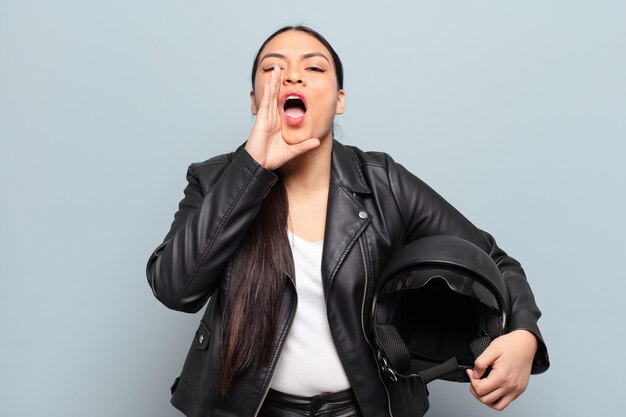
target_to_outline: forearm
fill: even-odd
[[[171,228],[164,241],[151,255],[147,267],[148,280],[156,297],[168,307],[177,310],[192,312],[198,311],[218,285],[218,278],[230,259],[236,251],[250,223],[256,215],[263,199],[276,180],[276,176],[263,168],[243,149],[220,174],[219,179],[206,190],[202,189],[199,174],[190,167],[188,174],[188,185]]]
[[[533,374],[545,371],[549,365],[547,351],[537,324],[541,313],[535,302],[534,296],[526,278],[524,271],[519,262],[502,250],[491,235],[477,228],[451,205],[427,185],[401,166],[390,161],[390,183],[404,224],[407,241],[430,235],[453,235],[474,243],[490,255],[500,270],[508,291],[510,300],[510,316],[508,322],[508,330],[528,330],[536,336],[539,347],[533,363]]]

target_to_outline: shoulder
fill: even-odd
[[[191,163],[188,168],[187,177],[191,177],[203,182],[207,182],[211,183],[215,181],[232,162],[237,152],[231,152],[214,156],[204,161]]]
[[[186,174],[186,178],[189,184],[194,184],[201,189],[206,190],[220,178],[232,159],[232,155],[231,152],[226,154],[217,155],[204,161],[191,163],[188,167]]]
[[[242,145],[238,149],[233,152],[217,155],[201,162],[197,162],[190,164],[187,174],[188,180],[200,182],[205,187],[209,187],[224,176],[235,177],[241,176],[245,173],[263,180],[266,182],[274,182],[276,177],[274,173],[265,170],[247,153]]]
[[[382,173],[394,175],[399,170],[406,171],[404,167],[393,159],[388,153],[380,151],[370,151],[372,150],[365,151],[355,146],[349,145],[343,145],[350,150],[353,155],[356,162],[365,175],[369,173]]]
[[[423,181],[413,173],[397,162],[388,153],[380,151],[364,151],[355,146],[343,145],[349,150],[358,166],[360,172],[363,179],[374,192],[382,188],[391,192],[394,196],[399,194],[401,198],[405,194],[410,193],[412,196],[425,190],[430,191],[430,187]]]
[[[204,161],[200,162],[195,162],[190,164],[189,169],[194,172],[203,172],[203,171],[219,169],[220,167],[224,167],[228,165],[233,160],[234,152],[218,155],[214,156]]]

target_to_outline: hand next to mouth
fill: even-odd
[[[270,80],[264,87],[263,95],[258,109],[255,123],[245,148],[252,157],[266,169],[275,170],[290,160],[320,145],[320,141],[316,138],[309,138],[295,144],[288,144],[283,137],[282,128],[282,120],[279,108],[278,94],[280,89],[280,68],[276,66],[272,72]]]

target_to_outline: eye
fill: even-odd
[[[270,72],[274,70],[275,66],[273,65],[271,66],[263,67],[262,70],[264,72]],[[279,68],[282,70],[284,70],[284,68],[282,67]]]
[[[324,72],[325,70],[319,67],[315,66],[310,66],[306,68],[307,70],[315,72]]]

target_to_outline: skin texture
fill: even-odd
[[[269,42],[261,53],[259,65],[255,79],[255,89],[251,93],[251,109],[253,114],[257,116],[255,124],[246,146],[247,151],[264,167],[271,170],[277,169],[290,160],[325,143],[326,146],[322,152],[330,156],[332,137],[332,126],[335,115],[343,113],[344,105],[344,92],[338,88],[331,56],[327,49],[315,38],[303,32],[297,31],[288,31],[277,36]],[[304,96],[307,107],[305,119],[302,125],[296,127],[285,124],[283,109],[279,102],[289,91],[296,91]]]
[[[323,239],[326,216],[332,146],[332,128],[335,115],[343,114],[345,93],[339,89],[331,54],[319,41],[309,34],[298,31],[288,31],[274,37],[261,52],[259,64],[255,79],[255,89],[251,93],[251,112],[256,115],[256,121],[245,148],[256,161],[268,169],[280,171],[288,196],[289,229],[305,240],[315,242]],[[287,123],[281,103],[286,94],[300,94],[307,105],[304,122],[296,127]]]
[[[332,148],[332,127],[335,115],[343,114],[345,95],[338,87],[331,55],[325,47],[311,35],[298,31],[288,31],[274,37],[261,52],[259,65],[255,78],[255,89],[250,93],[252,113],[257,117],[245,148],[256,161],[269,170],[279,170],[287,191],[289,206],[289,227],[295,234],[309,241],[318,241],[323,239],[330,173],[330,164]],[[475,362],[474,372],[468,371],[471,383],[470,391],[479,401],[496,410],[503,410],[526,389],[531,371],[532,361],[537,350],[537,340],[533,334],[525,330],[517,330],[496,339]],[[294,91],[303,95],[306,103],[306,113],[304,122],[297,126],[287,125],[281,102],[285,93]],[[487,378],[479,379],[490,365],[493,369]]]
[[[484,404],[496,410],[501,411],[526,390],[529,380],[533,359],[537,349],[537,340],[533,334],[525,330],[515,330],[494,340],[486,350],[476,359],[473,373],[470,369],[466,372],[470,378],[470,391],[474,397]],[[481,379],[482,375],[490,365],[493,369],[485,379]]]

